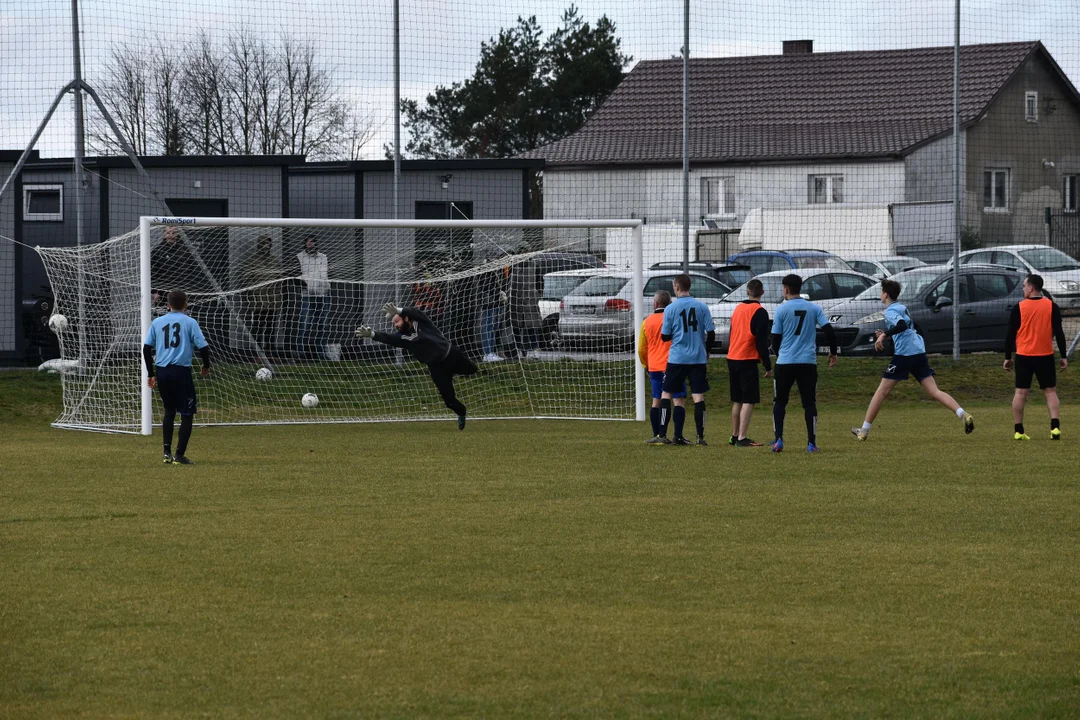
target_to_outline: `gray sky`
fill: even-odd
[[[392,137],[393,89],[392,1],[376,0],[80,0],[85,76],[91,83],[113,44],[170,42],[192,38],[200,29],[223,34],[240,24],[271,39],[283,30],[314,40],[339,79],[344,94],[376,117],[377,135],[367,148],[371,157],[382,157],[382,144]],[[691,56],[779,54],[781,40],[812,38],[816,52],[952,45],[954,4],[946,0],[717,0],[691,2]],[[570,0],[550,1],[401,0],[402,95],[420,98],[435,86],[465,78],[475,65],[481,44],[522,15],[535,14],[546,32],[553,30]],[[0,0],[0,148],[23,149],[59,89],[73,77],[70,44],[70,0]],[[1075,84],[1080,84],[1080,19],[1076,0],[965,0],[962,9],[962,43],[1041,40]],[[604,13],[615,21],[625,51],[637,60],[677,56],[682,44],[682,3],[678,0],[577,0],[581,15],[591,22]],[[66,98],[37,146],[43,156],[71,155],[72,103]]]

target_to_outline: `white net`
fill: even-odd
[[[333,227],[293,225],[218,226],[152,226],[150,248],[152,318],[166,313],[165,293],[179,288],[189,295],[189,314],[200,323],[212,351],[212,375],[196,379],[199,424],[327,423],[451,419],[424,365],[391,346],[355,337],[358,324],[394,331],[379,309],[386,302],[419,308],[480,370],[474,375],[456,378],[457,395],[473,418],[530,418],[541,417],[631,419],[635,418],[634,323],[630,269],[605,266],[600,257],[631,258],[631,228],[461,227]],[[64,367],[64,411],[56,426],[116,432],[139,431],[142,384],[140,306],[140,238],[136,231],[93,246],[39,250],[55,292],[57,321]],[[579,310],[570,333],[559,313],[566,290],[594,277],[606,278],[611,290],[598,306]],[[316,395],[316,407],[304,407],[303,396]],[[153,417],[160,422],[160,401],[155,395]]]

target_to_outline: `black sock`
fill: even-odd
[[[181,423],[179,433],[179,441],[177,445],[177,457],[181,457],[185,455],[187,445],[191,435],[193,422],[193,415],[181,415]]]
[[[175,411],[172,412],[166,411],[162,421],[162,428],[164,451],[167,454],[171,453],[171,448],[174,429],[175,415]]]
[[[807,429],[808,443],[812,444],[816,444],[816,422],[817,418],[815,405],[815,407],[804,409],[804,415]]]
[[[696,429],[698,438],[703,438],[705,421],[705,401],[701,401],[694,404],[694,416]]]
[[[660,427],[661,409],[658,407],[652,407],[650,410],[650,419],[654,436],[660,436]]]
[[[1019,423],[1014,425],[1014,431],[1017,433],[1024,434],[1024,427],[1022,423]]]
[[[677,439],[683,437],[683,431],[685,420],[685,405],[676,405],[673,410],[674,422],[674,435]]]
[[[783,435],[786,406],[779,403],[774,403],[773,412],[774,431],[775,439],[781,439]]]
[[[1051,430],[1060,428],[1060,422],[1059,418],[1052,418],[1050,422],[1051,422]]]
[[[667,435],[668,424],[671,418],[672,403],[671,399],[661,399],[661,411],[660,430],[659,435],[663,437]]]

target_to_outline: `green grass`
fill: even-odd
[[[190,452],[198,467],[162,467],[159,439],[52,430],[59,395],[57,379],[26,373],[0,373],[0,717],[476,717],[480,716],[955,717],[1075,717],[1080,701],[1080,493],[1073,404],[1063,408],[1065,440],[1051,444],[1041,399],[1029,406],[1030,444],[1010,442],[1009,378],[991,357],[974,357],[957,365],[937,360],[941,383],[975,413],[979,427],[970,437],[944,409],[923,405],[907,387],[884,410],[867,444],[848,436],[876,383],[882,361],[846,361],[834,371],[821,370],[820,456],[728,448],[724,376],[714,377],[708,448],[646,448],[641,424],[581,422],[474,422],[461,434],[449,423],[197,429]],[[804,433],[797,404],[789,412],[788,446],[797,450]],[[758,410],[752,436],[769,436],[769,412]],[[1060,383],[1063,399],[1077,398],[1070,370]]]

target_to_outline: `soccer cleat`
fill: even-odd
[[[1051,431],[1051,440],[1061,440],[1061,432],[1060,428],[1053,428]]]
[[[762,447],[763,444],[754,441],[748,438],[744,438],[736,441],[736,447]]]
[[[173,460],[173,464],[188,465],[193,465],[196,464],[185,456],[177,455]]]
[[[819,448],[813,443],[808,443],[806,451],[809,453],[815,453],[819,452]]]
[[[693,444],[685,438],[680,436],[675,438],[672,443],[673,444],[679,446],[688,446]]]
[[[708,444],[702,436],[698,436],[697,440],[695,444],[699,446],[708,446]]]
[[[1018,441],[1029,441],[1030,437],[1025,433],[1015,432],[1013,440]]]
[[[737,445],[738,441],[735,435],[731,435],[728,440],[728,444],[733,446]]]
[[[464,430],[466,423],[466,415],[459,415],[457,419],[457,425],[459,430]]]
[[[174,460],[173,456],[169,453],[164,453],[163,458],[163,464],[173,464]]]
[[[664,436],[657,435],[645,441],[645,444],[656,445],[663,445],[672,444],[672,441]]]
[[[784,446],[782,438],[778,438],[772,443],[770,445],[772,452],[776,453],[783,452]]]
[[[851,430],[852,434],[860,441],[865,441],[868,437],[868,431],[867,431],[860,427],[852,427]]]
[[[964,428],[966,434],[970,434],[974,430],[975,426],[973,416],[969,413],[965,413],[963,417]]]

